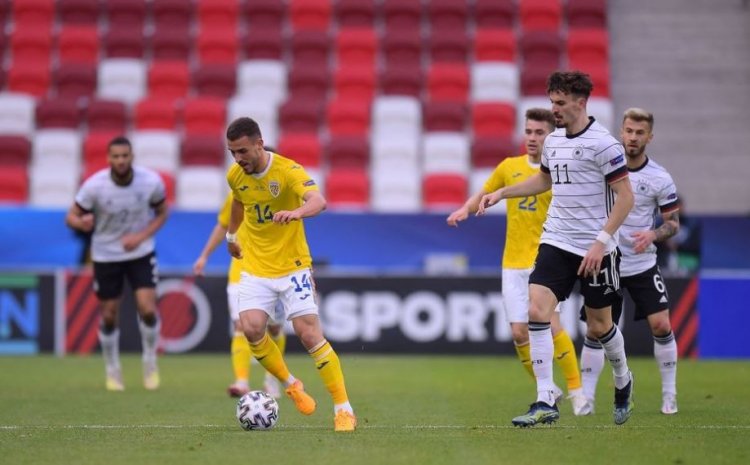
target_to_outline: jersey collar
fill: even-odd
[[[647,155],[645,158],[645,161],[639,166],[635,168],[628,168],[628,171],[631,172],[636,172],[641,170],[646,167],[649,161],[649,159]]]
[[[259,179],[265,176],[269,171],[271,167],[274,160],[275,153],[273,152],[267,151],[267,152],[269,156],[268,162],[266,166],[263,171],[259,173],[254,173],[250,175],[254,177],[254,178]]]
[[[585,133],[591,126],[595,121],[595,117],[589,116],[589,123],[579,132],[574,134],[570,134],[570,135],[566,133],[566,138],[571,139],[577,138],[578,137]]]

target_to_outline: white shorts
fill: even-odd
[[[275,319],[274,315],[280,303],[282,309],[282,318],[275,320],[279,322],[284,321],[284,317],[288,320],[301,316],[311,314],[318,315],[318,309],[315,292],[315,288],[310,269],[304,269],[280,278],[266,278],[254,276],[242,271],[239,286],[239,294],[238,298],[239,312],[254,309],[265,311],[270,317]]]
[[[504,269],[502,271],[502,293],[507,322],[511,323],[528,323],[529,297],[529,279],[532,269]],[[559,313],[560,309],[559,304],[554,311]]]
[[[229,283],[227,287],[228,306],[231,320],[234,322],[239,320],[239,283]],[[274,309],[273,315],[271,313],[269,323],[279,325],[284,323],[285,315],[283,304],[279,301]]]

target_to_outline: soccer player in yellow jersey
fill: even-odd
[[[233,197],[230,219],[226,236],[230,255],[242,260],[239,294],[240,323],[256,360],[285,385],[287,394],[301,413],[311,415],[317,404],[305,391],[302,382],[291,374],[278,348],[266,333],[266,324],[277,303],[281,302],[296,334],[313,359],[326,388],[334,400],[334,431],[354,431],[357,421],[349,401],[339,358],[329,342],[324,338],[319,318],[311,266],[312,262],[301,219],[317,215],[326,208],[326,202],[315,183],[300,165],[288,158],[265,150],[259,125],[251,118],[241,117],[231,122],[226,133],[228,148],[236,162],[227,173],[227,180]],[[241,241],[237,233],[242,229],[246,235]]]
[[[506,239],[502,267],[502,287],[506,316],[511,326],[512,336],[517,354],[527,372],[534,378],[530,354],[528,323],[528,280],[536,257],[543,225],[551,199],[551,191],[537,195],[507,200],[507,220]],[[555,128],[554,116],[548,109],[533,108],[526,112],[524,139],[527,155],[507,158],[498,165],[485,183],[482,190],[471,196],[462,207],[450,214],[446,222],[451,226],[458,226],[458,222],[466,220],[471,213],[475,213],[483,196],[502,187],[518,183],[539,172],[540,160],[544,140]],[[575,349],[570,337],[560,324],[559,312],[552,318],[552,327],[555,357],[565,376],[574,413],[578,416],[585,403]],[[557,399],[563,392],[555,386]]]
[[[240,260],[232,258],[228,273],[227,294],[229,312],[233,327],[233,332],[231,342],[231,359],[235,380],[228,388],[228,392],[231,397],[240,397],[249,391],[249,385],[251,350],[247,339],[242,331],[239,321],[239,302],[238,297],[241,266]],[[225,238],[230,217],[233,195],[228,194],[217,218],[217,222],[208,238],[204,247],[193,266],[194,275],[199,276],[204,274],[205,266],[210,255]],[[283,355],[286,345],[286,336],[283,330],[283,322],[284,316],[282,304],[276,304],[275,313],[269,321],[268,330],[271,337]],[[272,396],[277,399],[281,394],[279,383],[274,376],[266,372],[264,383],[264,390]],[[238,236],[244,236],[241,229]]]

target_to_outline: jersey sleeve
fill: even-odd
[[[547,145],[547,140],[551,137],[548,135],[544,142],[542,147],[542,151],[540,159],[540,171],[547,174],[550,174],[549,165],[549,161]]]
[[[93,210],[95,201],[94,183],[93,183],[90,178],[83,183],[75,197],[75,202],[83,211],[89,212]]]
[[[599,166],[602,173],[605,177],[607,183],[611,184],[622,179],[628,175],[627,166],[624,153],[624,147],[613,139],[603,141],[603,146],[595,156],[595,160]]]
[[[233,196],[231,191],[226,197],[224,202],[217,216],[217,221],[222,227],[226,228],[228,227],[231,213],[231,208],[233,200]]]
[[[679,208],[679,202],[676,187],[671,176],[667,175],[665,179],[665,184],[660,190],[657,195],[657,202],[659,206],[659,209],[662,214],[677,211]]]
[[[318,191],[319,188],[315,182],[304,169],[300,164],[293,164],[289,169],[287,173],[287,179],[290,187],[301,199],[307,191]]]
[[[150,206],[155,207],[161,204],[166,201],[166,188],[163,180],[158,173],[154,173],[155,179],[154,187],[150,197],[149,202]]]
[[[495,168],[485,182],[483,186],[483,190],[488,193],[491,193],[505,186],[505,180],[508,166],[507,159],[498,164]]]

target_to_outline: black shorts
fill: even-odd
[[[650,315],[669,309],[669,299],[666,287],[658,266],[655,266],[641,273],[631,276],[620,278],[620,284],[623,290],[627,290],[635,306],[634,321],[646,319]],[[624,302],[622,298],[619,303],[613,304],[612,313],[612,319],[616,322],[620,320],[621,315],[624,310]],[[581,320],[585,321],[585,312],[581,308]]]
[[[104,300],[119,298],[122,294],[125,277],[133,290],[141,288],[155,288],[158,281],[157,260],[154,252],[143,257],[127,261],[115,262],[94,262],[94,291],[99,299]]]
[[[580,282],[580,291],[584,299],[584,305],[590,308],[597,309],[611,306],[621,300],[621,293],[619,283],[619,266],[620,254],[618,248],[603,257],[600,272],[597,276],[582,277],[577,274],[583,257],[548,244],[540,244],[534,268],[529,279],[529,284],[537,284],[549,288],[555,295],[559,302],[566,300],[570,294],[576,282]]]

